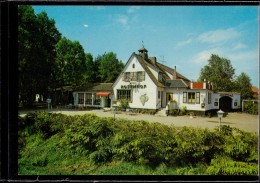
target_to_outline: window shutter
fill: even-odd
[[[130,72],[130,81],[133,81],[134,76],[134,72]]]
[[[200,92],[196,92],[196,103],[199,104],[200,104]]]
[[[125,81],[126,74],[124,73],[122,73],[122,81]]]
[[[135,81],[137,81],[137,72],[133,72],[133,76],[132,80]]]
[[[144,81],[145,79],[145,72],[143,70],[142,73],[141,81]]]

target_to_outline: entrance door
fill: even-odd
[[[221,97],[219,100],[219,109],[220,109],[225,112],[228,112],[232,110],[232,98],[231,98],[227,96],[223,96],[225,97]]]
[[[166,103],[167,105],[169,101],[173,101],[173,94],[171,93],[166,93]]]

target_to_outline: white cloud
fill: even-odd
[[[230,29],[220,29],[212,31],[205,32],[199,35],[197,39],[198,39],[198,41],[205,43],[218,43],[225,42],[230,40],[235,39],[240,37],[240,32],[239,32],[232,28],[228,28]]]
[[[142,7],[138,6],[132,6],[128,8],[127,13],[133,13],[140,9]]]
[[[125,15],[120,15],[116,18],[116,22],[120,24],[125,26],[126,25],[128,24],[128,17]]]
[[[234,45],[233,50],[237,50],[245,48],[247,48],[247,45],[246,45],[242,43],[236,43],[238,44]]]
[[[248,62],[253,61],[258,62],[259,58],[259,51],[257,50],[247,50],[249,51],[245,51],[241,52],[241,51],[234,52],[229,55],[231,60],[234,62],[239,62],[243,61],[244,62]]]
[[[182,47],[190,44],[191,42],[192,44],[192,40],[190,37],[190,39],[183,41],[178,42],[175,47],[176,48]]]
[[[213,49],[205,50],[204,50],[195,55],[193,59],[193,62],[199,64],[207,64],[207,62],[211,56],[211,54],[217,54],[221,55],[222,54],[219,54],[223,52],[218,48],[211,48]]]
[[[82,25],[86,28],[90,27],[86,24]]]

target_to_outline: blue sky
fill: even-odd
[[[247,73],[250,77],[253,85],[258,87],[259,69],[259,39],[258,31],[259,25],[258,12],[259,10],[257,6],[33,6],[37,14],[45,10],[49,17],[55,20],[56,26],[63,36],[74,41],[79,41],[84,48],[86,53],[91,53],[94,58],[105,53],[111,51],[117,54],[118,59],[126,63],[132,53],[134,52],[138,53],[138,49],[143,45],[148,51],[149,56],[156,56],[158,61],[168,66],[172,67],[177,66],[177,71],[183,75],[190,79],[197,80],[201,69],[207,64],[211,54],[217,54],[230,60],[232,65],[235,69],[235,75],[237,76],[242,72]]]

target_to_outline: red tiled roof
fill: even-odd
[[[203,83],[201,82],[194,82],[193,84],[193,88],[196,89],[203,89]]]
[[[203,82],[193,82],[193,89],[203,89]],[[209,90],[211,89],[212,91],[212,86],[210,84],[206,83],[206,89],[210,89]],[[188,84],[191,89],[191,82],[188,83]]]
[[[258,94],[259,93],[259,89],[255,86],[252,86],[251,89],[253,92]]]

